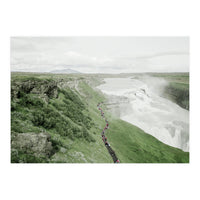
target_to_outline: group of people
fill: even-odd
[[[111,146],[110,145],[107,140],[107,137],[105,135],[105,131],[109,128],[109,124],[107,119],[106,119],[103,111],[101,107],[99,106],[104,102],[100,102],[102,103],[98,103],[97,106],[99,111],[100,109],[102,118],[104,118],[106,123],[106,125],[101,133],[102,139],[104,143],[107,148]],[[115,159],[114,161],[115,163],[119,163],[119,159]],[[111,153],[110,152],[109,150],[110,155],[111,154],[112,157],[113,155],[114,151],[112,149],[113,152],[113,153]],[[115,156],[116,158],[116,155],[114,155]]]

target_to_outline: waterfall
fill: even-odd
[[[162,142],[167,144],[171,146],[179,148],[185,151],[189,151],[189,112],[171,101],[164,98],[160,95],[162,89],[165,83],[163,79],[160,79],[151,77],[149,78],[104,78],[105,83],[97,87],[103,92],[108,95],[109,99],[110,107],[112,112],[117,114],[121,119],[130,123],[142,129],[147,133],[152,135]]]

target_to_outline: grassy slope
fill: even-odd
[[[120,120],[112,120],[110,124],[111,128],[113,131],[108,135],[108,139],[115,150],[117,154],[121,160],[121,162],[128,163],[168,163],[185,162],[189,162],[189,153],[186,153],[181,150],[174,148],[164,144],[152,136],[147,134],[140,129],[130,124]]]
[[[59,150],[52,156],[48,162],[56,162],[79,163],[83,162],[98,163],[111,163],[113,162],[102,141],[100,134],[105,125],[96,106],[98,102],[105,100],[103,95],[91,88],[85,81],[84,78],[79,81],[79,91],[74,90],[74,93],[79,96],[86,108],[83,112],[86,115],[92,118],[93,123],[92,127],[88,129],[89,135],[91,135],[95,142],[91,142],[81,137],[69,138],[71,137],[62,135],[54,129],[45,130],[52,136],[52,139],[58,143]],[[152,163],[163,162],[189,162],[189,153],[186,153],[178,149],[171,147],[160,142],[155,138],[145,133],[140,129],[130,124],[118,119],[113,118],[106,111],[106,107],[104,107],[105,112],[108,117],[110,128],[107,133],[108,140],[114,150],[122,163],[144,163],[148,162]],[[14,115],[14,120],[20,121],[20,126],[25,125],[25,132],[33,132],[31,131],[39,132],[45,129],[42,127],[34,126],[30,120],[23,121],[23,118],[18,117],[23,113],[25,108],[21,108],[23,112],[18,111],[17,115]],[[56,100],[54,97],[51,101],[58,104],[62,104],[65,98],[61,92]],[[50,77],[55,80],[61,77],[65,79],[67,75]],[[41,75],[43,76],[36,75],[42,79],[50,76],[47,75]],[[86,77],[95,83],[97,83],[98,80]],[[57,111],[55,107],[50,105],[51,110]],[[68,117],[64,116],[63,120],[70,120]],[[39,109],[37,106],[31,109]],[[31,114],[28,111],[26,117]]]
[[[107,163],[112,163],[112,160],[103,144],[100,135],[100,131],[104,128],[104,123],[102,122],[95,124],[96,118],[100,118],[98,111],[96,108],[96,102],[104,100],[102,96],[95,95],[91,96],[88,91],[84,91],[85,98],[74,89],[71,90],[72,94],[80,98],[80,103],[73,105],[74,97],[70,106],[66,109],[62,107],[63,103],[65,107],[69,106],[63,102],[66,100],[70,100],[62,92],[70,90],[66,85],[58,95],[58,98],[50,98],[48,103],[43,102],[39,95],[27,93],[21,97],[16,99],[12,99],[11,104],[11,127],[12,135],[22,133],[33,132],[37,133],[45,131],[51,135],[53,144],[55,145],[57,149],[55,154],[50,159],[42,160],[44,162],[55,162],[80,163],[84,162]],[[28,80],[35,80],[37,88],[44,80],[48,80],[51,82],[55,80],[59,82],[61,78],[67,85],[71,85],[69,81],[73,82],[78,79],[84,90],[85,82],[77,76],[59,75],[54,76],[46,74],[38,75],[40,74],[26,74],[14,73],[12,76],[12,85],[22,84]],[[82,136],[78,138],[77,134],[82,134],[81,130],[80,132],[75,130],[83,127],[74,121],[70,117],[65,114],[65,111],[71,111],[70,114],[77,114],[74,116],[76,120],[80,115],[76,109],[77,106],[82,103],[86,108],[82,112],[86,117],[88,116],[93,119],[91,123],[92,125],[87,131],[94,141],[90,141],[90,137]],[[12,160],[19,162],[28,162],[30,161],[26,158],[30,156],[22,152],[19,157]],[[93,110],[90,109],[88,102],[88,97],[91,101]],[[43,118],[35,118],[44,115],[45,122],[42,124]],[[36,159],[31,161],[40,162],[41,159],[34,158]],[[66,129],[61,129],[62,125],[64,125]],[[70,129],[69,134],[65,132]],[[47,116],[47,111],[51,113]],[[55,127],[50,127],[55,124]]]
[[[106,112],[106,106],[102,106],[109,121],[109,129],[106,133],[108,138],[108,140],[114,150],[122,163],[166,163],[189,162],[189,153],[183,151],[173,147],[164,144],[152,136],[146,133],[140,129],[124,121],[117,119],[113,118],[110,114]],[[96,103],[99,99],[94,97],[98,97],[98,93],[94,92],[91,88],[85,85],[85,89],[90,95],[88,99],[90,107],[90,112],[92,113],[96,112]],[[99,123],[103,121],[101,118],[99,120],[99,114],[98,115],[95,114],[95,121]]]
[[[87,85],[84,81],[81,81],[79,85],[81,95],[80,96],[82,100],[88,107],[88,113],[90,113],[90,117],[93,119],[94,125],[89,131],[93,136],[96,142],[92,143],[88,143],[87,141],[76,139],[72,144],[70,147],[69,151],[66,153],[62,153],[58,152],[52,157],[52,161],[55,162],[61,162],[82,163],[86,162],[95,163],[112,163],[112,159],[108,153],[103,143],[100,135],[101,131],[104,127],[104,123],[101,119],[99,112],[96,106],[97,102],[104,100],[103,96],[99,95],[98,93],[94,92],[92,88]]]

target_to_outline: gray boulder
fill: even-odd
[[[51,144],[50,138],[51,138],[49,134],[44,132],[42,133],[20,133],[13,136],[12,137],[11,145],[13,150],[14,149],[19,150],[24,152],[31,153],[35,156],[38,157],[47,157],[47,158],[51,156],[53,151],[52,142]]]

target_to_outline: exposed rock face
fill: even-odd
[[[48,157],[52,154],[53,150],[52,144],[50,141],[50,135],[47,133],[19,133],[21,134],[14,135],[12,138],[12,143],[11,141],[12,149],[16,149],[21,151],[29,153],[33,153],[35,157]]]
[[[41,96],[45,96],[49,98],[57,98],[58,96],[58,87],[56,82],[55,81],[41,80],[29,80],[25,81],[21,81],[12,83],[11,88],[11,97],[14,98],[20,98],[21,91],[27,94],[31,93],[33,94],[37,94]]]
[[[179,88],[177,88],[172,85],[169,85],[165,87],[165,91],[163,95],[166,98],[168,98],[176,103],[183,108],[189,110],[189,89]]]
[[[31,92],[32,93],[37,94],[41,94],[39,95],[43,94],[46,95],[50,98],[57,98],[58,94],[58,88],[56,83],[54,82],[51,82],[43,84],[38,87],[34,87]]]

